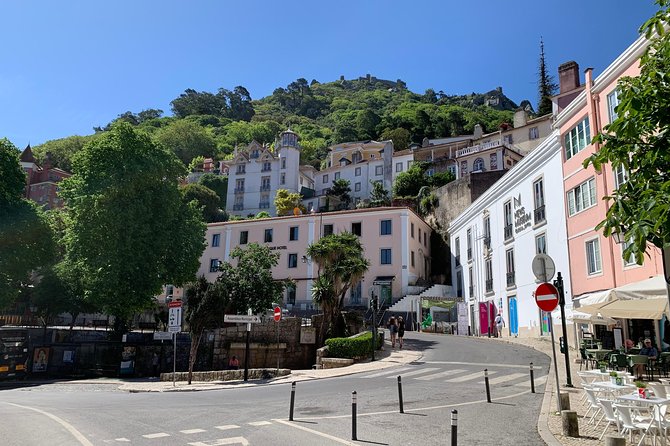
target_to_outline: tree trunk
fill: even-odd
[[[192,382],[192,378],[193,368],[197,357],[197,353],[199,345],[204,329],[200,329],[197,333],[192,331],[191,334],[191,343],[189,357],[188,382],[189,386]]]

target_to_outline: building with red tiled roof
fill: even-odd
[[[64,179],[70,177],[70,173],[58,168],[52,166],[49,152],[43,164],[39,164],[34,156],[30,145],[28,145],[21,154],[20,161],[22,167],[26,173],[26,182],[25,197],[41,205],[46,209],[50,209],[62,207],[63,203],[62,199],[58,195],[58,183]]]

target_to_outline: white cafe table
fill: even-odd
[[[591,384],[592,387],[612,392],[630,391],[636,389],[636,386],[632,384],[626,384],[618,385],[609,381],[603,381],[599,382],[595,382]]]
[[[662,398],[654,397],[642,398],[636,393],[634,394],[630,394],[617,397],[616,400],[619,401],[632,402],[639,406],[644,406],[651,407],[656,406],[659,408],[661,406],[670,404],[670,398]],[[652,422],[655,420],[658,424],[659,433],[663,439],[663,444],[666,445],[666,437],[665,432],[662,427],[660,417],[655,415],[652,410]],[[640,439],[640,445],[644,437],[644,436]]]
[[[606,372],[602,372],[599,370],[589,370],[584,372],[579,372],[583,375],[589,375],[594,377],[595,378],[605,379],[609,380],[611,370],[607,370]],[[630,376],[630,372],[621,371],[617,371],[617,375],[623,377]]]

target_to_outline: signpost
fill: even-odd
[[[279,374],[280,357],[279,352],[279,322],[281,321],[282,317],[282,312],[280,307],[279,306],[275,306],[274,308],[274,312],[273,317],[275,322],[277,322],[276,326],[277,344],[277,377]]]
[[[179,299],[178,301],[171,301],[168,303],[169,313],[168,328],[168,332],[173,334],[173,387],[175,386],[176,368],[176,341],[177,333],[181,332],[182,314],[182,303]]]
[[[558,292],[554,286],[548,283],[541,283],[535,291],[535,299],[538,307],[544,311],[552,312],[555,309],[558,303]],[[557,361],[555,347],[555,342],[552,318],[550,313],[549,317],[551,340],[556,383],[557,393],[557,401],[558,411],[561,412],[561,400]]]
[[[274,309],[274,321],[277,322],[281,321],[282,316],[281,309],[278,305]]]
[[[247,323],[246,342],[245,352],[244,371],[244,382],[248,381],[248,365],[249,361],[250,339],[251,323],[261,323],[261,318],[256,315],[252,315],[252,310],[248,308],[248,315],[224,315],[224,322],[235,323]]]

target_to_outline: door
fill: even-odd
[[[517,304],[517,300],[516,296],[510,296],[508,300],[509,315],[508,316],[509,320],[509,324],[510,334],[513,336],[518,336],[518,319]]]
[[[479,303],[479,318],[480,334],[481,336],[489,334],[489,314],[488,309],[489,305],[488,302]]]

